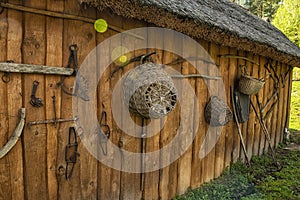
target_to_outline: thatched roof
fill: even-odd
[[[86,3],[92,6],[98,7],[100,9],[110,8],[114,12],[119,15],[130,18],[134,18],[152,23],[162,27],[173,29],[186,34],[195,38],[200,38],[226,46],[235,47],[239,49],[251,52],[284,62],[285,63],[300,67],[300,49],[295,45],[280,31],[269,23],[253,15],[243,8],[227,0],[78,0],[82,3]]]

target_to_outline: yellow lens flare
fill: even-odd
[[[123,65],[127,63],[129,59],[130,55],[128,52],[130,51],[125,47],[123,46],[119,46],[115,48],[114,48],[111,55],[111,58],[114,63],[118,65]]]
[[[108,28],[108,24],[107,24],[106,20],[102,19],[97,19],[94,24],[94,27],[97,32],[102,33],[106,32]]]

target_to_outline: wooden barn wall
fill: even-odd
[[[65,147],[68,142],[68,130],[71,122],[58,124],[56,128],[51,124],[24,128],[21,138],[16,145],[5,157],[0,160],[0,199],[143,199],[168,199],[184,192],[190,187],[195,188],[212,179],[219,176],[226,167],[240,159],[245,159],[236,127],[232,121],[224,127],[219,140],[214,149],[204,158],[199,161],[198,152],[204,138],[208,126],[204,119],[200,116],[199,128],[192,146],[186,151],[184,155],[169,166],[157,171],[144,174],[142,180],[140,175],[121,172],[107,167],[96,160],[79,141],[78,151],[80,155],[74,168],[73,177],[69,180],[65,180],[65,162],[64,157]],[[62,19],[5,9],[0,16],[0,62],[11,60],[17,63],[40,64],[55,66],[66,67],[69,55],[69,45],[76,43],[79,47],[78,56],[80,64],[93,48],[103,40],[118,33],[110,29],[102,34],[96,33],[92,24],[79,21]],[[72,107],[72,97],[62,92],[56,85],[61,77],[52,75],[21,74],[13,73],[9,83],[0,82],[0,146],[4,145],[10,137],[15,127],[19,108],[26,107],[26,122],[44,119],[52,119],[54,115],[53,111],[52,96],[56,95],[57,117],[62,118],[73,118]],[[227,93],[227,103],[231,108],[229,88],[241,74],[240,65],[245,65],[249,74],[258,77],[264,77],[268,72],[264,66],[268,62],[266,58],[233,48],[220,46],[203,40],[197,41],[208,51],[219,67]],[[266,105],[274,90],[274,84],[279,83],[278,102],[269,113],[265,120],[267,128],[271,135],[271,143],[273,148],[282,141],[284,129],[287,125],[291,83],[291,73],[283,76],[291,66],[273,61],[276,70],[271,72],[274,78],[269,78],[262,90],[258,93],[257,97],[262,106]],[[140,151],[141,141],[122,132],[114,122],[111,111],[111,92],[118,80],[128,71],[133,68],[134,63],[122,70],[109,79],[110,73],[116,66],[112,65],[100,80],[98,87],[98,116],[104,109],[107,113],[107,121],[111,129],[111,140],[117,144],[121,144],[122,148],[134,152]],[[138,27],[152,26],[140,21],[125,19],[107,12],[99,13],[94,9],[84,9],[74,1],[45,1],[35,0],[27,1],[9,0],[10,3],[54,11],[84,16],[94,19],[102,17],[106,19],[109,24],[117,26],[123,29],[130,29]],[[241,125],[246,147],[250,157],[263,154],[268,150],[268,142],[251,107],[249,120]],[[170,142],[174,135],[179,124],[180,117],[189,120],[193,117],[193,113],[189,118],[181,116],[177,107],[167,118],[165,125],[159,133],[146,140],[146,152],[157,150]],[[209,99],[209,94],[204,80],[200,78],[188,80],[198,96],[199,114],[203,116],[205,105]],[[44,106],[40,108],[34,108],[29,103],[33,80],[40,81],[37,96],[44,100]],[[167,63],[177,58],[173,54],[159,50],[155,60],[160,63]],[[183,74],[196,73],[195,69],[188,63],[172,66]],[[186,47],[174,38],[165,38],[166,45],[180,43],[180,48],[188,54],[193,51],[193,47]],[[230,54],[246,57],[257,62],[259,66],[241,59],[229,58],[219,58],[219,54]],[[66,84],[73,84],[74,78],[65,79]],[[257,109],[259,104],[253,95],[251,98]],[[211,69],[204,63],[199,63],[204,66],[209,74]],[[140,50],[133,53],[139,55],[144,52]],[[141,120],[136,117],[136,123],[141,124]],[[267,107],[267,111],[272,106],[272,102]],[[158,127],[162,123],[156,121]]]

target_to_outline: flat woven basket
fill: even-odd
[[[259,91],[263,86],[265,82],[247,75],[242,75],[239,81],[239,91],[244,94],[251,95],[257,94]]]
[[[212,126],[223,126],[230,122],[232,120],[233,116],[232,112],[226,103],[221,99],[216,96],[211,96],[211,97],[205,108],[205,112],[204,113],[206,122]]]
[[[129,109],[132,113],[137,114],[145,118],[154,118],[156,119],[165,116],[169,113],[175,108],[177,100],[178,94],[174,84],[171,78],[163,69],[161,65],[149,62],[140,65],[135,68],[128,73],[123,82],[123,91],[125,102]]]

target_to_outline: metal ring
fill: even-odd
[[[5,84],[6,83],[10,82],[11,78],[10,79],[10,74],[8,72],[4,72],[2,76],[2,80]]]

